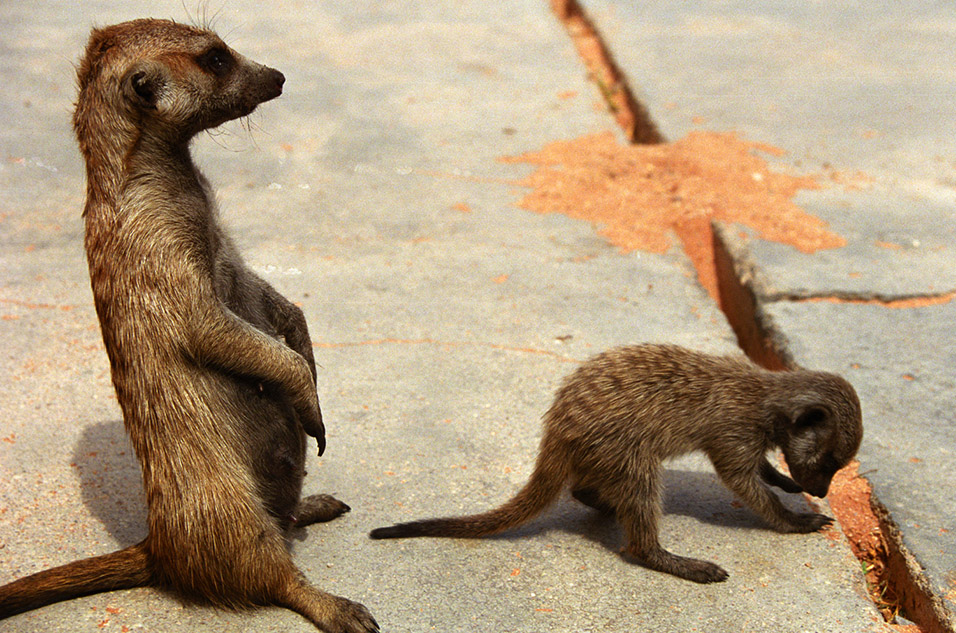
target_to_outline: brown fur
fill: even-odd
[[[307,432],[324,448],[324,431],[316,393],[312,347],[302,312],[244,265],[234,245],[220,228],[208,184],[193,165],[187,144],[197,132],[250,113],[259,104],[281,95],[283,75],[232,52],[213,32],[161,20],[139,20],[94,30],[78,70],[79,95],[73,122],[87,167],[86,246],[94,298],[124,422],[142,467],[148,507],[148,537],[121,551],[51,569],[0,587],[0,619],[59,600],[101,591],[147,585],[169,588],[185,598],[227,608],[278,605],[293,609],[327,632],[369,633],[379,628],[363,605],[313,589],[293,563],[284,536],[292,525],[332,520],[349,508],[326,494],[300,500]]]
[[[613,349],[586,362],[564,382],[544,419],[544,429],[537,463],[528,483],[509,502],[494,510],[473,516],[424,520],[373,530],[372,538],[395,538],[417,536],[482,537],[526,523],[551,504],[569,482],[575,499],[618,518],[625,528],[629,553],[647,567],[699,582],[723,581],[728,574],[714,563],[676,556],[660,547],[657,534],[660,511],[660,469],[662,460],[698,450],[707,454],[723,482],[773,527],[784,532],[812,532],[830,523],[832,519],[817,513],[795,513],[785,508],[764,482],[794,493],[804,490],[821,498],[826,495],[832,475],[855,455],[863,436],[859,401],[851,385],[837,375],[802,370],[770,373],[742,357],[716,357],[672,346],[644,345]],[[796,482],[778,471],[766,460],[768,450],[781,448]]]

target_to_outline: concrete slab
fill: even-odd
[[[811,255],[800,253],[787,246],[754,238],[747,247],[759,264],[761,291],[767,298],[807,298],[831,296],[889,301],[913,297],[939,297],[956,290],[956,253],[950,248],[956,241],[956,203],[947,187],[938,187],[931,196],[917,197],[884,184],[862,191],[847,191],[839,187],[830,187],[823,191],[801,192],[794,200],[812,215],[827,219],[833,230],[848,242],[843,248],[817,251]]]
[[[914,2],[850,5],[773,1],[756,4],[739,1],[683,4],[618,0],[582,0],[631,85],[666,138],[676,140],[695,128],[738,131],[750,140],[772,144],[788,152],[776,162],[800,173],[819,173],[824,189],[799,193],[796,202],[824,220],[850,243],[836,255],[822,251],[817,258],[758,240],[752,246],[756,257],[774,273],[772,282],[778,290],[817,294],[838,290],[863,294],[898,295],[935,293],[956,288],[956,269],[943,263],[954,261],[956,181],[952,158],[956,153],[956,118],[953,113],[956,79],[950,59],[956,10],[947,4]]]
[[[544,2],[466,3],[255,3],[238,0],[221,10],[216,27],[238,50],[286,72],[286,94],[253,116],[251,134],[237,124],[195,143],[198,159],[219,192],[222,212],[251,264],[306,311],[320,366],[319,388],[329,433],[326,457],[309,459],[306,492],[332,491],[354,507],[345,518],[298,533],[291,541],[296,561],[316,585],[365,603],[387,631],[548,631],[637,630],[861,631],[885,629],[863,594],[858,565],[839,535],[779,535],[768,530],[717,483],[709,465],[698,457],[677,461],[668,472],[663,541],[676,551],[715,559],[732,573],[724,584],[702,587],[630,565],[616,554],[622,538],[618,527],[566,499],[539,521],[500,538],[471,542],[440,540],[371,542],[368,529],[411,517],[482,509],[507,498],[527,478],[536,449],[540,417],[560,379],[579,361],[612,345],[655,339],[723,353],[736,349],[728,325],[697,284],[682,253],[621,255],[584,223],[520,211],[517,181],[531,168],[497,159],[537,149],[547,142],[612,129],[563,29]],[[0,89],[1,199],[0,335],[5,342],[0,371],[0,582],[84,556],[110,551],[143,537],[145,526],[137,465],[125,439],[88,291],[81,242],[82,171],[69,128],[73,67],[91,23],[106,24],[144,14],[183,17],[179,2],[128,5],[103,1],[67,11],[58,5],[0,6],[0,58],[10,72]],[[47,607],[0,623],[4,631],[164,630],[313,631],[296,613],[274,609],[236,615],[181,605],[161,592],[144,589],[95,596]]]
[[[677,138],[696,126],[739,131],[751,139],[776,145],[788,152],[777,164],[802,173],[832,174],[833,181],[820,190],[803,192],[795,200],[847,240],[846,247],[807,255],[783,245],[740,237],[740,227],[723,233],[755,274],[752,285],[761,308],[798,363],[845,373],[861,392],[867,429],[861,453],[861,468],[903,532],[904,541],[926,570],[938,596],[952,603],[956,555],[951,535],[956,507],[949,490],[956,439],[950,403],[954,359],[949,344],[956,284],[956,192],[954,186],[956,115],[953,68],[947,61],[956,43],[956,10],[949,5],[910,2],[860,5],[718,2],[679,4],[585,0],[584,4],[631,82],[644,98],[654,120],[668,137]],[[921,296],[941,305],[893,310],[892,299]],[[800,301],[812,298],[879,299],[872,305]]]

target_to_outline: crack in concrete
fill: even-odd
[[[80,306],[69,304],[59,304],[37,303],[14,299],[0,298],[0,304],[7,304],[31,310],[53,310],[70,311],[79,307]]]
[[[614,117],[630,142],[638,144],[655,144],[664,142],[664,138],[654,123],[647,110],[635,97],[610,52],[588,16],[576,0],[550,0],[554,12],[565,26],[593,81],[600,91],[609,111]]]
[[[779,302],[812,303],[822,302],[863,305],[876,305],[893,309],[909,309],[947,304],[956,298],[956,290],[941,293],[909,294],[891,295],[893,294],[843,292],[825,293],[779,293],[764,295],[763,300],[767,302]]]

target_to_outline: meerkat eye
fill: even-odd
[[[234,61],[233,57],[226,49],[219,47],[215,47],[200,55],[197,59],[197,63],[201,68],[217,76],[222,76],[228,73],[232,66]]]

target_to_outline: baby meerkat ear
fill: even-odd
[[[138,107],[146,109],[156,109],[159,95],[163,88],[165,82],[162,71],[154,65],[148,64],[137,64],[127,72],[122,81],[122,88],[124,95],[130,102]]]
[[[829,412],[826,407],[819,405],[816,405],[807,407],[796,414],[793,420],[793,424],[796,429],[804,429],[821,427],[828,424],[830,416]]]
[[[825,434],[827,429],[831,424],[832,415],[827,407],[821,403],[809,399],[803,402],[793,403],[777,412],[774,418],[773,427],[773,440],[776,445],[787,450],[787,448],[794,449],[797,445],[814,444],[818,438]],[[812,450],[812,446],[808,446],[806,450]]]

